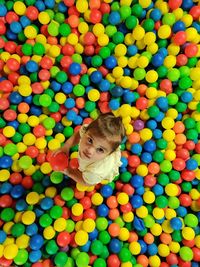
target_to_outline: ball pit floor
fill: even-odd
[[[0,266],[49,267],[107,267],[168,267],[172,266],[189,267],[198,267],[200,260],[200,168],[200,6],[198,0],[17,0],[0,0],[0,258]],[[120,173],[113,182],[87,187],[75,183],[66,176],[52,168],[50,161],[52,151],[61,147],[68,138],[84,124],[89,123],[101,113],[113,112],[117,116],[121,116],[126,130],[126,137],[121,146],[122,155]],[[70,150],[69,163],[71,167],[77,168],[77,145]]]

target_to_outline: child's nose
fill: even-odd
[[[88,154],[92,155],[93,154],[95,149],[94,148],[93,146],[89,146],[87,149]]]

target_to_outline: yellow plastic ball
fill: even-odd
[[[164,62],[164,66],[168,68],[169,70],[169,68],[173,68],[176,64],[176,57],[173,55],[169,55],[165,57]]]
[[[140,243],[139,243],[135,241],[134,241],[130,243],[129,248],[130,251],[132,255],[137,255],[141,252],[141,248]]]
[[[118,78],[122,77],[124,72],[123,70],[124,69],[119,66],[115,67],[112,71],[112,74],[114,78]]]
[[[168,111],[166,112],[166,116],[169,117],[173,118],[171,119],[176,119],[178,115],[178,111],[176,109],[172,108],[168,109]]]
[[[78,42],[78,36],[74,33],[70,33],[67,38],[68,43],[72,45],[76,45]]]
[[[28,115],[26,114],[21,114],[23,113],[19,114],[18,113],[17,119],[19,123],[26,123],[28,119]]]
[[[21,219],[22,219],[23,224],[28,225],[32,224],[35,220],[36,218],[36,216],[34,212],[32,211],[25,211],[23,214]]]
[[[43,174],[49,174],[52,170],[52,168],[49,162],[45,162],[41,164],[40,169]]]
[[[188,227],[184,227],[182,230],[182,235],[185,240],[193,240],[195,237],[195,232],[192,228]]]
[[[101,194],[99,193],[94,193],[92,196],[91,200],[93,205],[98,206],[102,204],[103,202],[103,198]]]
[[[44,25],[47,25],[50,21],[51,18],[50,17],[48,13],[44,11],[43,11],[39,13],[38,18],[39,22]]]
[[[142,206],[136,209],[136,215],[140,218],[145,218],[148,214],[148,209],[144,206]]]
[[[36,138],[32,133],[28,133],[24,135],[23,139],[23,143],[28,146],[34,145],[36,140]]]
[[[3,255],[4,247],[1,243],[0,246],[0,259]]]
[[[152,212],[153,215],[155,219],[160,220],[165,216],[164,210],[161,208],[155,207]]]
[[[47,146],[47,142],[45,138],[41,137],[37,138],[35,142],[35,146],[39,149],[43,149]]]
[[[30,237],[28,235],[24,234],[22,234],[22,235],[16,238],[16,245],[17,245],[19,249],[26,249],[29,245]]]
[[[169,248],[171,252],[176,254],[177,253],[179,252],[180,248],[180,244],[177,242],[173,241],[169,244]]]
[[[100,36],[98,35],[104,34],[105,30],[105,29],[104,25],[100,23],[96,23],[93,27],[92,30],[95,36]]]
[[[154,70],[151,70],[147,71],[147,72],[145,76],[146,81],[149,83],[153,83],[157,81],[158,77],[158,73]]]
[[[54,198],[55,197],[57,193],[57,189],[55,187],[51,186],[49,187],[45,190],[45,196],[47,197]]]
[[[129,197],[126,193],[122,192],[118,194],[117,199],[117,200],[120,205],[124,205],[128,203],[129,201]]]
[[[170,37],[171,33],[171,27],[168,25],[161,25],[158,30],[158,37],[162,39],[166,39]]]
[[[29,116],[27,122],[31,127],[34,127],[38,125],[39,123],[39,118],[37,116],[33,115],[31,116]]]
[[[164,244],[159,244],[158,247],[158,254],[162,257],[166,257],[170,254],[170,250],[168,245]]]
[[[45,228],[43,232],[43,235],[45,239],[49,240],[53,239],[56,233],[53,227],[51,226],[49,226]]]
[[[152,87],[148,87],[146,90],[145,95],[146,95],[148,99],[155,99],[157,96],[158,92],[156,88]]]
[[[64,231],[66,229],[67,223],[66,219],[62,218],[57,218],[59,219],[56,219],[53,225],[55,231],[60,232]]]
[[[163,134],[163,138],[167,141],[169,142],[174,140],[175,136],[175,132],[173,130],[169,129],[168,129],[164,131]]]
[[[89,237],[87,232],[82,230],[79,230],[75,235],[75,241],[78,246],[82,246],[86,244],[88,240]]]
[[[167,149],[164,154],[164,158],[168,160],[172,161],[176,158],[176,154],[174,150],[168,149]]]
[[[133,29],[133,30],[132,34],[134,39],[136,40],[140,40],[144,38],[145,32],[144,28],[142,26],[138,25]]]
[[[18,248],[16,244],[8,244],[10,245],[6,245],[4,248],[3,254],[6,259],[9,260],[14,259],[16,256],[18,252]]]
[[[88,93],[88,99],[91,101],[95,102],[99,100],[100,96],[100,92],[96,89],[91,89]]]
[[[140,135],[140,137],[144,142],[145,142],[151,139],[153,135],[151,130],[147,128],[142,129],[139,133]]]
[[[159,257],[156,255],[152,255],[154,256],[150,256],[149,259],[149,266],[152,267],[159,267],[161,263],[161,261]]]
[[[51,139],[48,143],[48,147],[50,150],[54,150],[59,149],[61,145],[58,139]]]
[[[83,13],[87,11],[88,9],[88,1],[86,0],[77,0],[76,5],[76,9],[77,7],[78,12]]]
[[[127,104],[123,104],[123,106],[122,104],[119,110],[119,115],[123,117],[130,116],[130,115],[132,111],[131,106]]]
[[[83,212],[83,208],[82,204],[78,203],[76,203],[72,206],[71,210],[73,215],[76,216],[80,216]]]
[[[10,172],[7,170],[6,169],[2,169],[1,171],[0,169],[0,182],[4,182],[8,180],[10,177]]]
[[[126,212],[128,213],[123,213],[122,217],[125,222],[132,222],[134,220],[134,216],[133,212]]]
[[[149,63],[149,59],[145,56],[140,56],[137,61],[137,64],[139,68],[146,68],[147,67]]]
[[[148,169],[146,165],[142,164],[140,165],[136,168],[136,173],[139,175],[144,177],[145,176],[148,174]]]
[[[115,54],[117,57],[121,56],[125,56],[127,52],[127,47],[123,44],[120,44],[116,45],[116,46],[114,50]]]
[[[31,192],[27,194],[26,199],[27,204],[32,205],[34,205],[38,203],[40,199],[39,194],[36,192]]]
[[[139,4],[143,7],[141,8],[146,8],[150,6],[152,2],[151,0],[139,0]]]
[[[51,57],[55,58],[59,56],[60,54],[61,48],[57,45],[51,45],[51,46],[48,51],[48,53]]]
[[[97,42],[100,46],[104,46],[108,45],[109,41],[109,39],[108,35],[104,34],[100,34],[97,38]]]
[[[120,81],[120,85],[124,88],[130,88],[132,84],[132,78],[128,76],[123,76]]]
[[[165,129],[172,129],[173,128],[175,123],[173,119],[169,117],[165,117],[165,119],[164,117],[161,123],[162,127]]]
[[[152,204],[155,200],[155,194],[151,191],[146,191],[145,193],[144,191],[143,198],[144,202],[148,204]]]
[[[24,35],[27,37],[25,38],[31,39],[35,39],[37,35],[37,31],[35,27],[28,25],[30,26],[26,26],[24,30]]]
[[[89,218],[88,218],[85,220],[84,221],[82,225],[83,230],[89,233],[93,232],[95,228],[96,224],[94,220]]]
[[[15,131],[16,132],[14,127],[12,126],[5,126],[3,129],[3,135],[8,138],[12,137],[15,135]]]
[[[119,66],[123,68],[127,66],[128,62],[129,61],[127,57],[123,56],[122,56],[118,58],[117,61]]]
[[[144,37],[144,42],[146,45],[150,45],[154,43],[155,43],[156,39],[156,37],[155,33],[151,32],[147,32]]]
[[[118,237],[121,241],[127,241],[129,239],[130,235],[130,233],[126,227],[122,227],[121,229],[120,227],[120,231]]]
[[[196,247],[200,248],[200,235],[197,235],[194,239]]]
[[[159,236],[162,232],[162,228],[160,224],[156,223],[150,228],[151,233],[155,236]]]
[[[62,133],[58,133],[55,135],[55,139],[59,140],[60,143],[63,143],[65,141],[65,137]]]
[[[21,15],[19,16],[25,15],[26,11],[26,6],[23,2],[19,1],[16,1],[13,6],[13,9],[17,15]]]

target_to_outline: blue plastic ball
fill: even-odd
[[[111,110],[116,110],[120,107],[120,103],[118,99],[112,99],[108,102],[110,103],[108,104]]]
[[[122,244],[118,239],[114,238],[110,241],[109,245],[109,249],[111,252],[112,253],[118,254],[120,251],[122,247]]]
[[[91,73],[90,78],[91,82],[95,83],[96,84],[100,83],[102,80],[102,73],[99,71],[95,71]]]
[[[183,224],[180,218],[176,217],[172,218],[170,221],[170,225],[173,230],[181,230],[183,226]]]
[[[137,195],[133,195],[130,200],[130,202],[133,208],[136,208],[134,209],[141,207],[143,204],[143,200],[141,196]]]
[[[123,91],[122,87],[118,86],[114,86],[110,91],[111,95],[115,97],[119,97],[123,95]]]
[[[110,24],[112,25],[116,25],[120,23],[121,19],[119,12],[115,11],[113,11],[109,14],[109,18],[108,19]]]
[[[30,239],[30,248],[33,250],[38,250],[43,246],[44,242],[44,240],[42,236],[38,234],[33,235]]]
[[[49,197],[46,197],[42,199],[40,203],[40,207],[44,210],[49,210],[54,204],[53,199]]]
[[[13,161],[11,157],[4,155],[6,156],[2,156],[0,159],[0,168],[5,169],[6,169],[12,166]]]
[[[78,63],[74,62],[70,64],[69,69],[69,73],[72,75],[76,75],[80,74],[81,70],[81,65]]]
[[[194,170],[198,168],[198,162],[194,159],[191,158],[187,160],[186,163],[186,168],[189,170]]]
[[[117,66],[117,61],[115,57],[114,56],[110,56],[105,59],[105,64],[106,68],[111,69],[112,69]]]
[[[37,63],[35,61],[31,60],[26,63],[26,67],[27,71],[31,72],[29,73],[37,72],[39,68]]]
[[[67,98],[64,104],[66,108],[70,109],[71,108],[75,107],[76,104],[74,99],[72,98]]]

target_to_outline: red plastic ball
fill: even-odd
[[[182,5],[182,0],[169,0],[168,3],[168,7],[169,5],[170,9],[174,10],[178,8]]]
[[[187,160],[190,156],[190,155],[188,150],[184,148],[182,148],[176,152],[177,159],[178,158],[182,158],[180,159]]]
[[[196,56],[196,55],[198,51],[198,46],[195,44],[191,44],[193,43],[189,44],[186,46],[184,51],[186,56],[190,58]]]
[[[51,155],[50,159],[49,160],[49,161],[51,165],[53,170],[56,171],[62,171],[68,167],[68,158],[66,154],[62,152],[59,153],[55,155]]]
[[[129,184],[126,184],[122,187],[122,191],[126,193],[127,195],[132,196],[134,193],[135,189]]]
[[[188,58],[183,54],[179,54],[178,56],[177,54],[176,60],[177,66],[183,66],[187,64],[188,60]]]
[[[34,94],[42,94],[44,90],[44,89],[41,83],[37,82],[36,82],[31,85],[32,91]]]
[[[4,98],[0,98],[0,110],[5,110],[9,107],[9,103],[8,99]]]
[[[14,172],[12,173],[11,174],[9,180],[10,183],[14,185],[19,184],[21,183],[22,179],[22,175],[20,173]]]
[[[30,177],[32,176],[25,176],[22,181],[22,183],[21,183],[24,188],[27,189],[31,189],[33,186],[34,182],[32,178]]]
[[[181,171],[185,168],[186,164],[184,160],[180,158],[175,158],[177,159],[173,160],[172,165],[175,170],[180,171]]]
[[[0,199],[0,207],[4,208],[9,207],[12,205],[13,201],[10,195],[4,194],[6,195],[1,196]]]
[[[69,245],[71,238],[69,233],[65,231],[64,232],[60,232],[57,237],[56,240],[57,244],[61,247],[65,247],[65,246]]]
[[[140,158],[138,156],[134,155],[130,155],[129,157],[128,155],[128,165],[135,168],[139,166],[141,161],[140,162]]]
[[[171,93],[172,93],[172,82],[168,79],[163,79],[160,83],[160,89],[168,94]]]
[[[38,17],[39,12],[37,8],[33,6],[28,6],[26,10],[26,16],[32,21],[37,19]]]
[[[191,197],[187,194],[181,194],[179,197],[180,204],[185,207],[187,207],[191,206],[192,202],[192,201]]]
[[[80,205],[81,203],[83,207],[84,209],[85,210],[86,210],[90,208],[91,208],[92,205],[91,200],[88,196],[85,196],[79,201]]]
[[[91,208],[90,208],[86,210],[85,210],[83,214],[83,218],[84,220],[88,218],[90,218],[94,220],[96,220],[96,216],[97,218],[95,210]]]
[[[190,181],[191,181],[195,179],[195,172],[194,171],[186,170],[186,169],[182,171],[181,174],[181,178],[184,180],[189,182]]]
[[[67,44],[63,46],[62,49],[62,54],[68,56],[72,56],[75,52],[75,50],[73,46],[69,44]]]
[[[137,99],[136,104],[136,108],[140,109],[138,110],[143,110],[147,108],[148,106],[148,99],[144,97],[141,97]]]
[[[8,80],[4,80],[0,82],[0,92],[5,93],[10,93],[13,89],[13,84]]]
[[[121,263],[120,262],[119,257],[117,255],[111,254],[107,259],[107,266],[110,267],[119,267]]]
[[[4,111],[3,116],[5,120],[9,121],[13,121],[17,118],[17,114],[14,110],[10,109],[6,109],[8,110]]]
[[[91,10],[90,17],[90,22],[94,24],[99,23],[100,23],[102,18],[102,14],[100,10],[99,12],[99,10],[95,8]]]
[[[193,18],[195,20],[199,20],[200,14],[200,7],[198,4],[197,6],[193,6],[190,10],[189,13]]]
[[[0,35],[4,35],[6,32],[6,27],[5,23],[1,20],[0,21]],[[6,43],[4,42],[3,42],[4,45]],[[0,42],[2,43],[2,41]],[[1,37],[1,39],[2,39],[2,38]]]
[[[8,74],[8,79],[13,85],[17,85],[18,83],[19,75],[20,77],[19,73],[16,72],[12,72]]]
[[[34,146],[29,146],[26,150],[25,154],[28,156],[30,156],[32,158],[36,158],[38,156],[39,152],[38,148]]]
[[[96,39],[95,35],[91,32],[87,32],[84,36],[83,41],[84,41],[84,45],[93,45],[95,43]]]
[[[33,130],[33,134],[37,137],[43,137],[45,134],[46,130],[42,125],[38,125],[34,127]]]
[[[179,46],[179,45],[183,45],[186,41],[187,40],[187,36],[185,32],[184,31],[180,31],[176,33],[173,38],[174,43]]]
[[[7,13],[5,17],[7,23],[10,24],[15,21],[19,21],[19,17],[14,11],[11,11],[7,12]]]
[[[166,258],[167,263],[169,263],[171,265],[177,265],[178,263],[178,258],[176,254],[172,253],[170,253]]]
[[[200,249],[196,247],[193,247],[192,249],[194,257],[193,255],[193,261],[198,262],[200,262]]]
[[[4,48],[7,52],[12,53],[12,54],[16,52],[17,44],[13,41],[9,41],[5,43]]]

